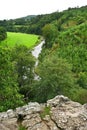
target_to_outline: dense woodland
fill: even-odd
[[[35,60],[31,53],[31,52],[28,47],[22,46],[16,46],[13,48],[0,46],[0,102],[0,111],[6,110],[10,108],[14,108],[24,104],[25,103],[31,101],[46,102],[48,99],[52,98],[57,95],[63,94],[63,95],[67,96],[73,100],[82,103],[82,104],[87,102],[87,12],[87,6],[83,6],[85,7],[69,8],[69,9],[62,12],[55,12],[51,14],[33,16],[29,16],[17,19],[0,21],[0,41],[4,40],[7,36],[6,33],[7,31],[16,32],[21,32],[26,33],[37,34],[42,35],[45,39],[45,45],[44,43],[42,52],[39,57],[39,64],[36,69],[35,72],[40,76],[40,80],[34,80],[34,75],[33,71],[35,63]]]

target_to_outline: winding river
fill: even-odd
[[[38,59],[40,52],[41,54],[43,43],[44,45],[45,41],[44,39],[42,42],[41,40],[41,43],[35,47],[34,48],[32,51],[32,54],[36,59],[35,67],[37,67],[38,63]],[[38,75],[34,73],[35,74],[34,79],[37,80],[39,79],[39,76]]]
[[[37,59],[38,59],[40,52],[41,54],[42,47],[45,42],[44,40],[42,41],[41,42],[41,43],[35,47],[34,48],[32,52],[32,55]]]

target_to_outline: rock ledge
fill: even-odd
[[[29,104],[22,107],[16,108],[14,111],[11,109],[6,112],[4,112],[0,113],[0,130],[19,130],[19,125],[24,126],[26,130],[87,130],[87,104],[81,105],[80,103],[71,101],[71,100],[66,97],[65,97],[63,95],[57,96],[56,97],[50,100],[48,100],[46,104],[40,104],[36,102],[32,103],[33,102],[27,103]],[[46,114],[44,111],[46,107],[48,108],[49,106],[49,113],[51,114]],[[41,116],[41,114],[44,114],[44,116]]]

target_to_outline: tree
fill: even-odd
[[[0,27],[0,41],[4,40],[7,36],[7,35],[6,31],[4,27]]]
[[[41,79],[39,79],[41,80],[36,82],[38,83],[35,83],[34,87],[31,88],[34,89],[35,93],[36,94],[35,99],[37,99],[37,101],[41,102],[45,102],[49,99],[59,94],[65,94],[66,96],[67,90],[68,92],[70,88],[71,89],[74,85],[75,87],[75,80],[73,74],[71,70],[71,68],[70,64],[68,64],[66,60],[62,59],[58,59],[56,56],[52,56],[50,57],[46,57],[46,59],[42,62],[44,63],[41,63],[37,69],[37,71]]]
[[[28,94],[29,92],[30,83],[31,85],[34,79],[34,75],[33,71],[35,63],[35,60],[31,53],[31,51],[26,46],[20,45],[18,46],[17,46],[13,49],[12,54],[13,58],[12,58],[15,63],[16,63],[15,65],[15,69],[18,75],[18,83],[20,91],[24,96],[25,94],[25,99]]]
[[[19,91],[17,81],[17,73],[15,73],[14,63],[11,60],[11,50],[8,48],[6,48],[0,47],[0,111],[1,111],[13,108],[18,107],[18,106],[23,104],[22,95],[19,94]]]
[[[87,72],[80,72],[78,75],[78,81],[77,81],[80,86],[85,89],[87,89]]]
[[[42,33],[46,41],[46,45],[45,43],[46,47],[52,47],[52,44],[54,44],[50,41],[54,41],[58,34],[58,32],[57,27],[52,24],[46,24],[42,29]]]

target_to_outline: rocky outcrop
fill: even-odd
[[[87,130],[87,104],[81,105],[80,103],[74,102],[69,99],[68,98],[61,95],[62,96],[56,96],[54,99],[48,100],[46,104],[38,104],[37,102],[33,103],[29,103],[29,104],[22,107],[16,108],[16,110],[9,110],[6,112],[4,112],[0,113],[0,130],[20,130],[20,126],[23,127],[23,130]]]

